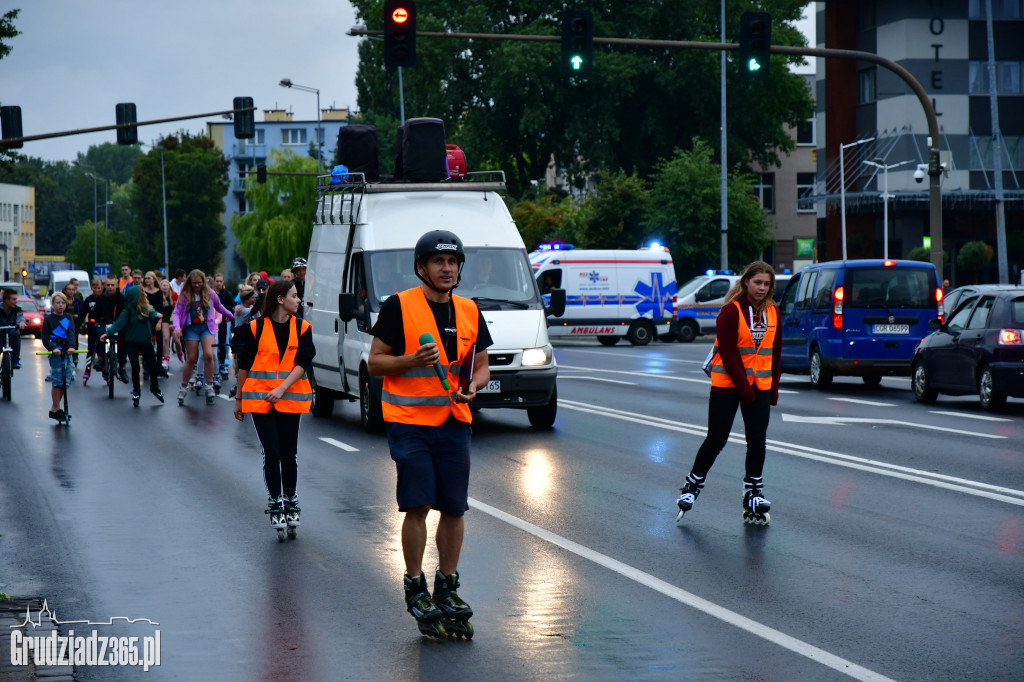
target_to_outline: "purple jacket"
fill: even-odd
[[[173,312],[173,321],[175,329],[183,329],[191,323],[187,318],[187,312],[188,306],[192,303],[184,293],[179,296]],[[234,316],[220,301],[218,296],[211,288],[207,287],[210,302],[212,306],[228,320],[233,320]],[[216,336],[217,333],[217,325],[215,318],[212,314],[207,314],[206,321],[209,331]]]

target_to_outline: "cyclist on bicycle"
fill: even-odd
[[[27,326],[22,310],[17,304],[18,293],[12,289],[3,289],[2,309],[0,309],[0,326],[17,326],[19,330],[0,330],[0,345],[12,347],[12,369],[20,369],[20,351],[21,345],[20,334],[26,330]]]
[[[106,327],[114,322],[125,306],[125,299],[118,289],[118,278],[113,275],[108,275],[104,285],[104,292],[96,307],[99,311],[97,322],[97,331],[102,334]],[[124,343],[118,343],[117,356],[118,365],[115,367],[113,363],[114,359],[110,359],[109,371],[116,373],[120,381],[128,384],[130,380],[126,372],[127,352]],[[102,344],[96,348],[100,363],[106,366],[107,362],[105,356],[106,350]]]

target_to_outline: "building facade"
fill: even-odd
[[[957,272],[957,251],[969,241],[982,240],[997,253],[986,272],[970,274],[971,280],[996,281],[998,274],[998,213],[1005,214],[1009,279],[1019,282],[1024,234],[1024,40],[1024,0],[992,0],[995,103],[989,93],[990,65],[984,0],[859,0],[855,2],[817,2],[818,47],[859,50],[884,56],[905,68],[921,83],[930,97],[938,119],[940,160],[945,170],[942,176],[942,232],[945,261],[944,272],[954,285],[968,283],[967,274]],[[845,181],[847,258],[881,257],[887,244],[889,257],[905,257],[929,238],[928,180],[918,166],[928,163],[927,123],[921,103],[903,80],[887,69],[869,62],[818,58],[816,88],[818,143],[817,179],[812,196],[817,202],[819,260],[842,258],[842,187]],[[994,169],[1001,168],[1002,192],[997,186]],[[888,194],[888,222],[882,197]],[[841,145],[845,153],[842,168],[839,162]]]
[[[33,284],[33,277],[35,254],[35,187],[0,183],[0,276],[5,281],[20,281],[30,288]],[[27,276],[22,276],[22,270],[27,271]]]
[[[279,110],[263,110],[263,121],[256,121],[256,136],[251,139],[235,139],[233,120],[207,121],[207,134],[222,151],[229,164],[229,186],[224,199],[223,223],[225,232],[225,249],[223,271],[227,282],[241,282],[248,271],[244,259],[236,250],[238,242],[230,227],[231,216],[244,214],[249,210],[244,193],[246,172],[256,172],[257,166],[266,164],[273,149],[289,149],[299,156],[308,156],[312,145],[319,147],[324,173],[329,173],[333,165],[340,127],[348,125],[350,117],[348,109],[331,109],[321,110],[321,121],[295,120],[290,112]]]

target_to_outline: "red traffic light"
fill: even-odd
[[[392,21],[397,24],[402,24],[406,22],[409,18],[408,10],[404,7],[397,7],[392,11],[391,16]]]

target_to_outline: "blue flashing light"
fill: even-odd
[[[705,271],[705,275],[709,277],[714,276],[716,270],[712,269],[708,269]]]
[[[656,241],[654,241],[650,244],[649,249],[652,250],[661,250],[662,248],[661,244]]]
[[[538,244],[537,249],[539,251],[569,250],[573,248],[573,244],[567,244],[559,240],[554,240],[550,242]]]

